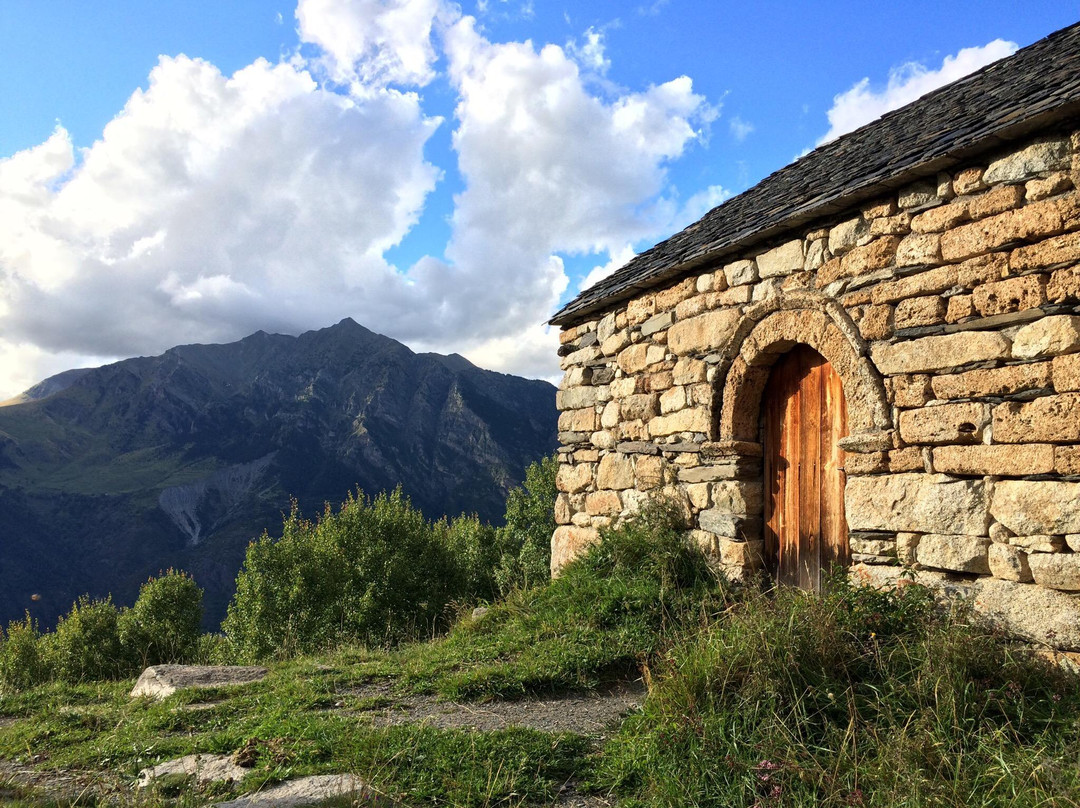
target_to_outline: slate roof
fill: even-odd
[[[1080,113],[1080,26],[1079,22],[955,82],[933,92],[819,148],[769,176],[754,187],[716,207],[697,222],[641,254],[607,278],[581,293],[550,320],[553,325],[570,326],[621,300],[734,253],[773,240],[785,232],[852,207],[890,190],[937,172]]]

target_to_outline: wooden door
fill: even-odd
[[[817,591],[821,587],[822,575],[835,565],[847,565],[850,560],[844,505],[844,459],[837,441],[846,434],[846,406],[840,377],[821,355],[806,346],[799,346],[782,356],[772,369],[763,397],[765,498],[765,557],[777,582]]]

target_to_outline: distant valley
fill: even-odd
[[[399,485],[430,518],[473,511],[490,522],[501,518],[506,491],[521,481],[526,465],[555,450],[557,413],[553,385],[479,369],[458,355],[421,354],[346,319],[335,326],[294,337],[259,332],[232,344],[178,346],[157,357],[130,359],[96,369],[69,371],[44,381],[0,409],[0,621],[20,618],[27,609],[47,627],[83,592],[131,603],[146,577],[171,566],[188,570],[206,590],[207,623],[213,626],[222,617],[247,544],[266,528],[275,533],[294,496],[307,516],[317,516],[326,501],[336,505],[357,485],[370,495]]]

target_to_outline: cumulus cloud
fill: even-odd
[[[864,78],[846,91],[834,97],[833,105],[827,113],[830,127],[818,144],[828,142],[869,122],[892,110],[900,107],[937,88],[954,81],[1015,52],[1018,47],[1017,43],[996,39],[986,45],[961,49],[957,54],[945,56],[940,69],[931,69],[918,62],[910,62],[890,71],[886,87],[879,89],[872,89],[869,78]]]
[[[389,85],[424,86],[436,76],[433,65],[438,57],[432,39],[433,24],[440,15],[450,19],[458,13],[441,0],[299,0],[296,15],[302,41],[318,46],[321,52],[316,61],[336,83],[363,87]]]
[[[259,60],[228,78],[205,61],[165,57],[151,73],[148,90],[135,92],[98,141],[78,156],[67,132],[59,128],[44,144],[0,161],[0,312],[3,316],[2,347],[28,343],[46,351],[106,357],[155,352],[181,342],[232,340],[260,328],[293,333],[346,316],[409,308],[409,286],[381,257],[415,222],[439,172],[423,159],[423,146],[440,121],[424,116],[416,96],[388,91],[359,102],[319,89],[307,72]],[[42,363],[40,352],[22,353],[33,367]]]
[[[472,338],[495,340],[518,331],[522,322],[537,322],[551,312],[568,282],[559,254],[621,254],[628,245],[670,224],[665,163],[678,157],[699,134],[698,125],[712,113],[704,98],[694,93],[687,77],[607,100],[588,93],[577,62],[562,48],[551,44],[536,50],[531,43],[491,43],[478,33],[473,19],[464,17],[445,34],[450,78],[459,95],[453,141],[466,189],[455,198],[452,238],[445,251],[448,265],[433,261],[409,274],[421,277],[426,288],[465,286],[470,288],[474,305],[443,311],[447,331],[464,333],[464,320],[470,321]]]
[[[296,11],[302,36],[317,52],[274,65],[261,59],[228,77],[208,62],[183,56],[163,58],[93,145],[79,150],[61,126],[44,143],[0,161],[0,400],[61,369],[162,350],[180,343],[229,341],[260,329],[293,334],[350,317],[421,350],[456,351],[487,367],[546,378],[556,373],[556,333],[543,325],[569,284],[564,256],[595,256],[609,272],[633,256],[631,245],[666,233],[716,200],[722,189],[709,189],[680,204],[666,167],[701,137],[716,113],[685,76],[635,92],[590,85],[581,58],[595,67],[605,61],[599,36],[589,56],[554,45],[490,42],[471,19],[430,1],[302,0]],[[424,157],[424,146],[443,121],[425,113],[422,99],[407,88],[433,80],[436,62],[445,57],[448,72],[440,77],[456,95],[452,140],[463,189],[455,196],[446,248],[407,267],[393,266],[385,257],[416,225],[443,172]]]

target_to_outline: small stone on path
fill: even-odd
[[[159,699],[163,699],[179,690],[194,688],[209,688],[222,686],[246,684],[260,680],[267,675],[267,669],[262,667],[248,666],[203,666],[181,665],[159,665],[148,667],[143,671],[131,693],[131,697],[148,696]]]

